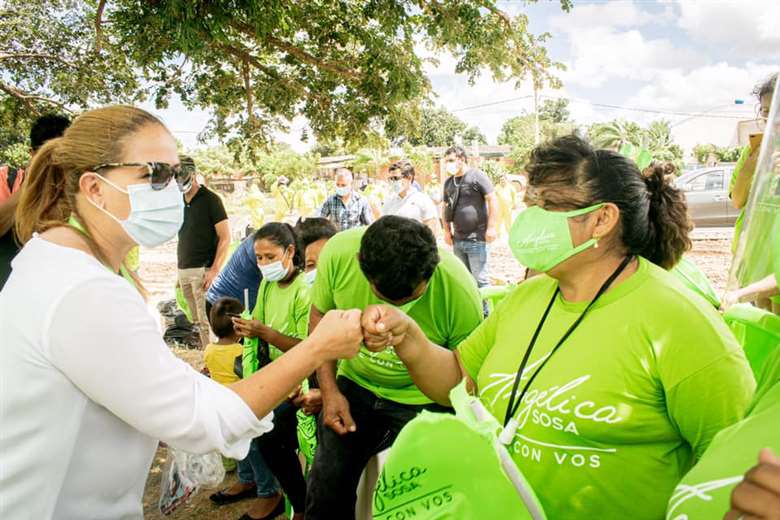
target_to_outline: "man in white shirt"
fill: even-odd
[[[384,204],[382,211],[382,215],[394,215],[409,218],[427,225],[436,236],[438,232],[437,210],[435,205],[428,195],[414,187],[415,171],[413,166],[409,161],[401,160],[390,165],[388,178],[391,194]]]

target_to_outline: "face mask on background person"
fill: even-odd
[[[97,204],[90,198],[86,199],[93,205],[121,225],[124,230],[135,243],[142,246],[151,248],[164,244],[176,236],[183,222],[184,210],[184,204],[181,192],[176,182],[170,182],[165,188],[155,191],[150,183],[128,185],[127,189],[123,189],[99,174],[94,174],[115,189],[128,195],[130,203],[130,212],[126,220],[120,220],[103,207]]]
[[[453,175],[455,175],[458,171],[458,166],[456,162],[447,162],[445,167],[448,174]]]
[[[343,197],[347,195],[351,192],[351,188],[349,186],[345,186],[341,187],[337,186],[335,190],[335,191],[338,196]]]
[[[569,218],[586,214],[605,206],[601,203],[586,208],[565,212],[548,211],[538,206],[532,206],[522,211],[517,217],[510,231],[509,245],[516,259],[523,265],[536,271],[547,272],[562,262],[580,252],[596,245],[598,240],[593,238],[576,247],[574,247],[568,222]]]
[[[288,269],[284,267],[284,261],[287,255],[286,252],[282,259],[283,260],[273,262],[266,265],[257,264],[263,276],[263,278],[269,282],[277,282],[283,280],[288,273]]]
[[[402,179],[397,181],[391,181],[389,184],[390,192],[393,194],[399,194],[403,189],[403,183]]]
[[[315,282],[317,270],[313,269],[312,271],[309,271],[304,274],[305,280],[307,284],[311,285]]]

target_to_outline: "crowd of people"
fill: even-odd
[[[0,293],[1,467],[0,505],[4,518],[141,518],[144,483],[158,442],[193,453],[221,452],[226,468],[237,467],[237,482],[210,495],[216,507],[249,499],[243,519],[271,519],[284,512],[286,496],[296,519],[355,519],[358,482],[369,459],[392,447],[403,427],[422,412],[452,413],[450,391],[463,381],[502,426],[501,440],[551,519],[631,518],[636,519],[780,519],[780,348],[772,350],[760,371],[753,370],[718,309],[705,278],[684,256],[692,244],[684,194],[674,187],[666,165],[654,164],[644,171],[615,151],[596,149],[574,134],[535,147],[525,168],[525,199],[504,178],[495,186],[456,145],[444,153],[447,176],[438,205],[416,182],[414,164],[404,159],[388,167],[389,196],[374,209],[347,168],[335,171],[335,192],[324,200],[317,216],[263,224],[229,253],[230,229],[221,198],[197,181],[193,160],[179,155],[171,132],[150,113],[126,105],[88,110],[71,122],[49,119],[34,127],[33,158],[16,190],[0,208],[5,284]],[[158,320],[147,311],[145,286],[126,262],[133,247],[155,247],[178,236],[178,280],[199,330],[206,369],[201,374],[175,356],[162,340]],[[503,233],[527,276],[491,311],[479,291],[488,285],[488,246]],[[316,420],[316,450],[305,472],[299,461],[301,421]],[[747,149],[734,189],[735,204],[744,204],[758,151]],[[775,87],[757,90],[765,119]]]

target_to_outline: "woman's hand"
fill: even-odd
[[[353,308],[353,310],[331,310],[324,315],[308,338],[311,342],[315,344],[318,351],[323,357],[323,361],[332,361],[353,358],[358,354],[362,340],[361,311]]]
[[[250,320],[234,317],[232,319],[235,331],[238,336],[252,338],[260,338],[267,342],[267,333],[271,329],[258,320]]]
[[[731,508],[723,520],[753,519],[780,520],[780,458],[769,449],[763,449],[759,456],[759,463],[747,472],[743,481],[734,488],[731,495]]]
[[[361,322],[363,330],[363,341],[367,348],[374,352],[379,352],[390,346],[396,347],[402,343],[414,322],[401,310],[392,306],[382,304],[380,305],[371,305],[364,310]]]

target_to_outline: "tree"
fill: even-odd
[[[391,159],[386,150],[379,148],[365,148],[358,151],[355,155],[352,165],[353,169],[357,172],[372,172],[377,177],[380,175],[381,169],[389,164]]]
[[[529,153],[536,146],[535,139],[535,122],[533,114],[525,114],[508,119],[503,124],[497,140],[498,144],[512,146],[510,157],[513,162],[513,171],[522,171],[527,161]],[[572,133],[575,128],[573,123],[556,122],[545,118],[540,118],[540,132],[542,142],[547,141]]]
[[[468,145],[475,141],[481,144],[486,144],[487,140],[478,128],[469,126],[456,116],[442,107],[427,106],[421,109],[419,125],[414,124],[406,127],[396,134],[391,135],[392,138],[405,137],[406,142],[414,146],[422,145],[431,147],[450,146],[457,143]]]
[[[534,36],[528,32],[526,15],[511,17],[497,8],[493,0],[461,0],[457,2],[429,2],[406,0],[278,3],[274,2],[169,0],[165,2],[139,2],[135,0],[117,0],[108,18],[113,28],[127,41],[128,50],[149,77],[167,79],[173,62],[183,55],[187,61],[180,78],[172,87],[188,105],[209,108],[216,114],[210,132],[223,138],[238,130],[243,137],[263,142],[286,120],[300,113],[307,118],[316,136],[355,138],[377,121],[389,132],[414,118],[414,111],[408,109],[430,95],[430,85],[414,48],[420,44],[455,55],[457,71],[473,78],[485,67],[498,79],[521,78],[531,72],[546,74],[550,64],[542,44],[548,35]],[[566,9],[571,4],[566,0],[561,4]],[[170,89],[162,89],[163,98]]]
[[[570,121],[570,112],[568,108],[569,100],[565,98],[559,98],[554,100],[550,99],[545,100],[542,106],[539,110],[539,116],[540,120],[545,120],[557,123],[565,123]]]
[[[0,105],[0,118],[5,124],[10,118],[28,130],[30,120],[45,112],[70,112],[93,105],[120,101],[131,102],[144,98],[145,91],[123,45],[112,31],[96,31],[96,18],[98,10],[94,2],[80,2],[72,0],[7,0],[0,9],[0,31],[4,36],[0,42],[0,91],[3,95]],[[26,135],[17,135],[18,142],[26,139]]]
[[[630,144],[638,147],[642,147],[642,129],[635,123],[621,119],[617,119],[612,121],[604,123],[594,123],[588,130],[588,138],[595,147],[617,150],[625,144]]]

